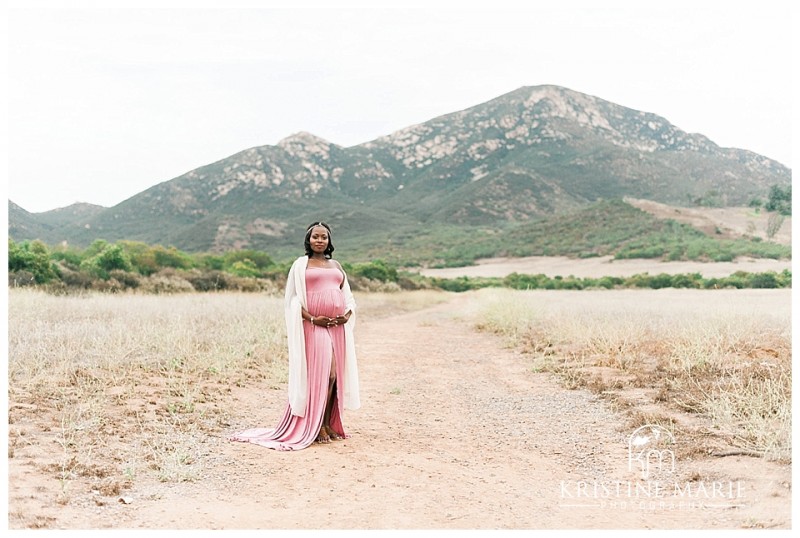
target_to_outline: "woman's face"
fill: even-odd
[[[324,254],[324,253],[328,246],[329,240],[328,232],[326,228],[322,226],[316,226],[311,230],[310,241],[310,245],[313,252],[317,254]]]

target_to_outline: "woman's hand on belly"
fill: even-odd
[[[353,313],[350,311],[345,312],[347,313],[337,316],[335,319],[339,325],[342,325],[348,322],[350,315]]]

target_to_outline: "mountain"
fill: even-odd
[[[629,197],[679,205],[701,204],[745,205],[754,197],[765,198],[771,185],[789,186],[792,171],[777,162],[743,149],[721,148],[703,135],[685,133],[663,118],[557,86],[524,87],[472,108],[439,117],[357,146],[344,148],[308,133],[295,133],[276,144],[251,148],[152,187],[111,208],[86,213],[53,226],[53,215],[9,213],[9,235],[17,240],[38,237],[51,244],[63,241],[83,247],[98,237],[111,241],[127,239],[174,246],[187,251],[223,251],[238,248],[254,248],[282,254],[296,251],[306,225],[315,220],[328,221],[334,228],[334,239],[365,256],[379,256],[385,248],[400,249],[412,239],[435,230],[439,236],[497,232],[513,224],[568,213],[599,200]]]
[[[38,219],[36,215],[30,213],[11,201],[8,201],[8,216],[9,222],[8,231],[9,237],[16,239],[18,238],[25,239],[33,239],[45,237],[52,231],[51,228],[45,225]]]
[[[9,225],[8,229],[9,237],[16,239],[43,239],[59,236],[59,228],[73,228],[101,213],[108,208],[92,204],[82,203],[73,204],[67,207],[34,214],[27,211],[13,202],[8,201],[8,211]]]

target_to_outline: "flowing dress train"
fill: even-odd
[[[329,425],[333,431],[343,438],[347,438],[341,421],[345,364],[345,326],[325,327],[303,322],[307,367],[308,398],[304,416],[293,415],[288,401],[276,428],[254,428],[233,434],[229,440],[247,442],[278,450],[297,450],[305,448],[315,441],[322,425],[328,390],[331,361],[335,362],[336,380]],[[308,267],[305,274],[307,306],[309,313],[314,316],[336,317],[345,313],[345,300],[341,287],[344,274],[337,268],[322,268]]]

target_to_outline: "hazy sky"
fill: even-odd
[[[715,2],[670,0],[660,8],[635,6],[652,2],[593,2],[533,2],[385,2],[389,8],[366,8],[379,2],[291,2],[287,8],[190,8],[178,2],[140,0],[135,9],[53,8],[58,5],[91,6],[101,2],[28,2],[11,2],[6,12],[8,27],[8,198],[29,211],[40,212],[83,201],[110,207],[154,185],[253,146],[272,145],[292,133],[305,130],[344,147],[359,144],[413,124],[476,105],[525,85],[555,84],[664,117],[681,129],[705,135],[721,146],[749,149],[791,167],[792,83],[792,30],[790,2]]]

